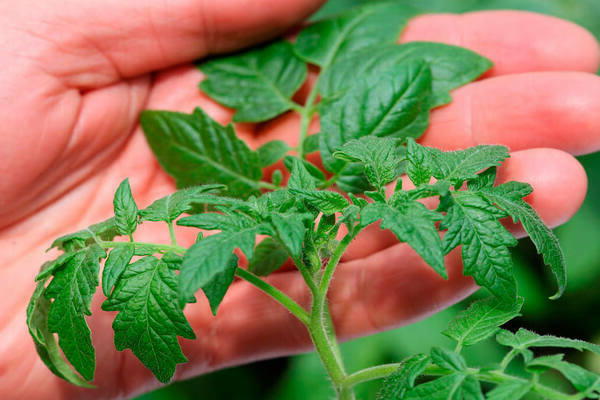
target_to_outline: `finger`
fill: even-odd
[[[578,155],[600,150],[600,95],[600,77],[590,74],[571,72],[541,72],[497,77],[473,83],[458,89],[453,94],[453,102],[447,106],[437,109],[432,113],[430,127],[420,140],[423,144],[448,150],[467,147],[479,144],[504,144],[515,150],[539,147],[552,147]]]
[[[542,71],[579,71],[595,73],[599,69],[600,59],[600,49],[597,41],[591,33],[576,24],[557,18],[534,13],[519,11],[485,11],[462,14],[442,14],[422,15],[411,20],[401,37],[401,42],[414,41],[434,41],[466,47],[491,59],[495,63],[490,75],[498,75],[516,73]]]
[[[240,0],[229,1],[209,0],[205,1],[195,0],[152,1],[142,0],[127,1],[113,0],[100,2],[94,1],[64,0],[59,7],[52,3],[43,3],[33,0],[13,2],[0,21],[1,26],[15,26],[15,33],[20,35],[24,31],[30,33],[31,49],[37,58],[48,55],[48,60],[38,60],[44,69],[63,79],[68,86],[95,87],[111,83],[118,79],[134,76],[186,62],[211,54],[235,50],[275,36],[299,23],[322,4],[324,0],[295,0],[291,1],[265,0],[256,1]],[[61,63],[55,63],[56,55],[60,55]]]

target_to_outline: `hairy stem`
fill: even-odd
[[[167,222],[169,229],[171,243],[173,246],[177,246],[177,241],[174,230],[173,221],[169,221],[171,222]]]
[[[373,380],[385,378],[395,372],[403,364],[399,363],[393,363],[389,364],[384,364],[375,366],[361,370],[347,376],[346,380],[344,382],[345,387],[352,387],[358,384]]]
[[[304,152],[304,143],[308,135],[308,132],[313,115],[316,110],[315,107],[315,103],[318,92],[318,80],[312,88],[309,94],[305,103],[304,107],[299,110],[298,111],[301,116],[301,124],[299,136],[298,147],[298,156],[301,158],[305,158],[306,154]]]
[[[279,187],[269,182],[261,181],[258,182],[258,186],[260,189],[264,189],[274,191],[279,189]]]
[[[505,371],[507,367],[513,359],[517,354],[517,350],[515,349],[511,349],[505,356],[502,360],[500,364],[500,369],[501,371]]]
[[[145,242],[135,242],[137,241],[130,242],[102,241],[98,241],[99,245],[105,249],[123,246],[140,245],[140,246],[151,247],[159,251],[174,252],[183,255],[187,250],[186,248],[178,245],[168,244],[160,244]]]
[[[236,276],[250,283],[270,296],[281,304],[303,323],[308,326],[310,322],[310,318],[309,315],[301,306],[288,296],[276,288],[245,269],[239,268],[236,271]]]
[[[353,389],[344,384],[347,378],[339,348],[331,320],[327,303],[327,295],[331,280],[338,264],[343,254],[358,232],[349,232],[337,246],[324,271],[313,301],[310,318],[309,331],[317,352],[331,379],[339,399],[355,399]]]

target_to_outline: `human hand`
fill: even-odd
[[[151,60],[156,57],[154,48],[136,43],[113,41],[109,57],[125,80],[110,83],[111,71],[100,68],[101,60],[90,55],[96,48],[79,49],[59,33],[52,43],[69,54],[43,53],[37,63],[16,65],[9,59],[14,75],[29,73],[26,80],[14,76],[0,83],[0,97],[12,102],[2,107],[6,131],[21,133],[17,138],[4,134],[0,139],[6,162],[0,184],[0,246],[12,253],[0,272],[8,278],[0,279],[5,297],[0,324],[3,340],[0,357],[7,370],[0,391],[4,397],[90,397],[128,397],[157,384],[129,352],[116,353],[112,345],[111,315],[99,312],[89,319],[98,356],[97,391],[77,389],[55,378],[37,358],[25,329],[24,310],[36,270],[45,258],[42,251],[53,237],[110,216],[112,193],[124,176],[129,176],[140,207],[174,190],[172,181],[160,170],[135,123],[142,107],[188,111],[199,104],[221,122],[229,122],[232,114],[195,90],[201,76],[193,66],[182,66],[160,72],[152,84],[144,73],[197,58],[202,35],[185,29],[184,24],[168,27],[156,51],[161,57],[153,63],[138,54],[142,49]],[[428,39],[461,44],[490,57],[497,64],[488,79],[455,91],[453,104],[433,112],[431,128],[421,140],[429,145],[454,148],[481,143],[503,143],[517,151],[501,171],[500,178],[531,182],[536,190],[530,201],[552,226],[565,221],[577,208],[585,195],[586,177],[578,163],[566,153],[537,147],[552,147],[575,153],[597,150],[600,122],[596,112],[599,79],[591,74],[558,72],[530,73],[534,71],[565,70],[595,72],[599,56],[596,42],[586,33],[568,23],[530,14],[496,12],[454,16],[423,16],[411,22],[402,40]],[[440,309],[474,291],[472,280],[461,277],[458,255],[454,253],[447,259],[451,279],[444,282],[410,252],[387,235],[369,231],[358,239],[339,271],[330,296],[338,333],[346,338],[407,323]],[[199,340],[182,343],[190,363],[178,368],[177,379],[230,365],[307,349],[310,340],[300,324],[269,298],[243,283],[236,283],[229,291],[218,318],[213,318],[204,299],[185,309]],[[274,138],[293,140],[288,133],[297,131],[298,118],[290,114],[267,124],[240,126],[241,135],[254,147]],[[301,279],[293,272],[280,272],[270,280],[305,305],[308,300]],[[167,240],[149,226],[140,231],[140,239],[151,241]],[[19,120],[18,111],[38,116],[41,121]],[[569,191],[555,192],[555,182],[570,182]],[[304,14],[285,5],[290,21]],[[64,89],[54,85],[48,75],[61,75]],[[373,269],[368,282],[362,280],[364,268]],[[137,28],[109,20],[111,24],[125,30]],[[505,27],[515,25],[512,41]],[[234,41],[223,48],[232,48],[246,43]],[[156,15],[155,23],[174,16]],[[89,32],[90,44],[101,40]],[[181,242],[192,240],[179,232]],[[7,22],[19,25],[16,17]],[[312,131],[319,131],[316,120]],[[95,299],[96,311],[101,300]]]

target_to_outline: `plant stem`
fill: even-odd
[[[174,230],[173,221],[168,221],[170,222],[167,222],[169,229],[171,243],[173,246],[177,246],[177,241]]]
[[[325,270],[321,279],[318,290],[322,298],[320,299],[323,304],[320,305],[322,311],[322,309],[326,295],[332,279],[333,275],[342,256],[346,250],[349,245],[358,233],[358,229],[357,232],[349,232],[342,240],[338,245],[325,268]]]
[[[315,103],[318,92],[318,80],[317,80],[311,90],[308,96],[304,106],[301,110],[297,110],[301,116],[301,124],[299,136],[298,147],[298,156],[301,158],[305,158],[304,147],[304,143],[308,135],[308,132],[313,115],[315,111]]]
[[[279,187],[269,182],[261,181],[258,182],[258,187],[261,189],[265,189],[274,191],[279,189]]]
[[[314,300],[310,318],[310,323],[308,327],[311,338],[315,346],[316,351],[320,358],[332,382],[338,396],[338,400],[354,400],[354,394],[351,388],[345,386],[346,375],[341,358],[334,349],[336,345],[331,342],[331,335],[328,334],[322,314],[316,306],[317,302]]]
[[[307,326],[310,324],[310,319],[309,315],[301,306],[288,296],[276,288],[247,270],[241,268],[237,268],[236,273],[237,276],[257,287],[277,301],[285,307],[296,317]]]
[[[349,375],[344,382],[344,385],[348,387],[352,387],[358,384],[369,381],[379,379],[385,378],[395,372],[403,364],[399,363],[393,363],[389,364],[384,364],[368,368],[361,370]]]
[[[343,254],[358,232],[352,231],[345,236],[336,248],[326,267],[314,297],[313,303],[311,308],[310,323],[308,328],[316,350],[321,360],[331,379],[339,399],[348,400],[354,399],[354,393],[351,387],[344,385],[347,377],[342,360],[326,301],[330,283],[336,268]]]
[[[171,251],[182,255],[188,250],[180,245],[167,244],[159,244],[144,242],[127,242],[105,241],[99,241],[100,246],[106,249],[115,247],[135,245],[150,247],[154,248],[159,251]]]
[[[516,349],[512,349],[512,350],[508,352],[502,360],[500,364],[500,369],[501,371],[505,371],[507,367],[515,356],[516,356],[517,352]]]

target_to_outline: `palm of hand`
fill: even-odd
[[[93,40],[65,49],[59,41],[45,47],[33,36],[16,37],[41,47],[36,62],[23,56],[14,67],[16,77],[9,82],[0,82],[0,93],[14,95],[1,111],[7,133],[20,132],[0,137],[4,163],[0,185],[0,247],[10,249],[1,271],[0,288],[5,295],[0,310],[0,330],[4,339],[0,349],[0,357],[10,370],[1,386],[0,397],[43,397],[49,392],[69,398],[78,390],[53,377],[38,359],[25,329],[24,312],[37,269],[47,257],[42,252],[54,237],[108,217],[112,211],[111,197],[120,180],[129,175],[137,202],[141,207],[174,190],[173,184],[156,163],[136,122],[143,107],[189,111],[199,104],[221,122],[229,122],[232,113],[212,102],[195,89],[201,76],[191,65],[162,69],[206,54],[201,50],[175,56],[175,49],[190,49],[200,36],[197,32],[185,41],[173,34],[171,50],[146,55],[99,51]],[[597,149],[600,123],[591,112],[599,101],[590,95],[600,83],[593,75],[558,72],[535,74],[525,72],[555,69],[594,72],[599,58],[595,42],[576,27],[543,17],[516,13],[480,13],[461,20],[451,16],[427,16],[413,21],[403,39],[417,39],[447,41],[458,28],[475,30],[461,43],[491,57],[497,64],[492,74],[522,73],[478,82],[456,92],[454,104],[434,112],[432,126],[423,140],[432,146],[461,147],[480,142],[503,142],[517,151],[500,176],[504,179],[530,181],[537,190],[531,202],[551,225],[563,222],[577,209],[585,192],[585,177],[576,161],[563,152],[533,147],[553,147],[576,153]],[[471,281],[460,276],[460,263],[456,254],[449,255],[450,281],[442,281],[419,261],[404,245],[396,245],[388,235],[369,231],[357,241],[341,269],[331,294],[332,310],[340,336],[350,337],[412,321],[466,296],[475,289]],[[199,339],[184,343],[184,352],[192,362],[178,370],[179,378],[232,364],[306,349],[310,341],[300,325],[274,302],[241,282],[233,286],[215,320],[203,300],[185,311]],[[89,319],[97,352],[97,380],[102,396],[129,396],[154,384],[149,374],[128,352],[117,353],[112,345],[111,314],[97,312]],[[537,43],[546,40],[544,33],[557,30],[556,51],[577,43],[581,48],[568,50],[558,62],[555,51],[526,56],[501,53],[511,38],[475,42],[475,32],[497,39],[494,26],[525,19],[523,26],[536,25],[543,33],[519,32]],[[253,147],[278,137],[293,142],[298,123],[296,116],[288,115],[261,126],[240,125],[239,132]],[[299,278],[292,272],[279,272],[271,280],[302,303],[309,301]],[[161,227],[147,226],[139,234],[138,240],[166,241],[168,236]],[[571,190],[567,197],[555,194],[549,181],[571,179]],[[551,103],[569,85],[567,96],[579,100],[580,107]],[[544,90],[550,99],[529,102],[529,93],[522,90],[524,81],[534,93]],[[282,26],[303,15],[297,10],[280,11],[288,16]],[[549,128],[538,120],[542,116],[562,121]],[[574,121],[582,128],[574,135],[564,128]],[[235,40],[221,44],[225,50],[246,44]],[[521,104],[525,110],[517,111],[501,106],[512,103]],[[360,271],[373,270],[367,285]],[[178,233],[181,242],[192,241],[184,232]],[[476,112],[484,116],[467,119],[462,115]],[[507,127],[527,134],[505,134]],[[100,295],[94,300],[94,311],[99,311]],[[97,398],[99,391],[85,391],[87,395]],[[150,68],[138,65],[145,56]],[[150,70],[164,69],[152,78]],[[297,3],[302,12],[311,7]],[[472,101],[480,95],[484,104]],[[8,30],[6,39],[18,32]],[[28,79],[17,79],[26,71]],[[268,33],[258,32],[256,40]],[[158,40],[150,44],[166,46]]]

